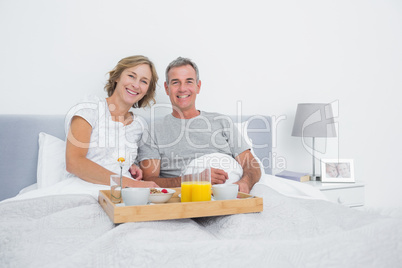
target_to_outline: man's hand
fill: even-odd
[[[239,192],[245,193],[249,194],[247,193],[250,193],[250,189],[251,190],[249,186],[246,182],[242,181],[237,181],[239,182],[235,182],[234,184],[238,184],[239,186]]]
[[[243,174],[241,179],[237,182],[235,183],[239,185],[239,191],[248,194],[251,190],[254,185],[258,182],[261,176],[260,166],[259,164],[252,154],[250,150],[246,150],[237,156],[236,159],[242,167],[243,169]]]
[[[211,168],[211,183],[212,185],[217,184],[224,184],[228,178],[228,174],[223,170],[214,168]]]
[[[136,180],[141,180],[143,176],[142,171],[137,165],[133,164],[129,169],[129,171],[133,179],[134,178]]]

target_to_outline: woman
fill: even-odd
[[[326,171],[327,177],[332,178],[337,178],[339,174],[338,175],[338,171],[336,165],[332,164],[326,164]]]
[[[137,149],[146,123],[144,119],[134,114],[131,107],[138,108],[149,106],[154,99],[158,76],[152,62],[144,56],[132,56],[120,60],[114,69],[109,72],[109,79],[105,87],[109,98],[92,97],[74,107],[68,114],[66,119],[69,124],[69,128],[66,149],[66,167],[67,171],[88,182],[98,184],[110,185],[110,174],[119,174],[121,168],[118,159],[123,157],[126,163],[134,163],[137,157]],[[149,181],[140,181],[142,177],[142,171],[134,164],[129,169],[127,165],[122,169],[123,175],[123,187],[159,187],[156,183]]]

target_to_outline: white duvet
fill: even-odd
[[[149,222],[127,223],[114,226],[95,198],[95,189],[88,187],[80,193],[74,186],[79,181],[65,181],[53,186],[53,193],[44,189],[30,192],[0,204],[0,267],[260,267],[402,267],[402,220],[356,210],[322,200],[313,187],[301,187],[293,182],[286,184],[276,181],[276,177],[267,175],[252,189],[252,194],[263,197],[264,203],[264,211],[260,213],[241,214],[237,215]],[[58,188],[58,195],[53,195]]]
[[[110,186],[89,183],[77,177],[71,177],[46,188],[37,189],[34,187],[30,187],[35,190],[28,191],[15,197],[7,199],[1,202],[8,202],[12,201],[53,195],[74,194],[87,194],[92,195],[96,200],[100,190],[109,190]],[[278,192],[291,197],[314,199],[322,199],[326,200],[326,197],[317,189],[309,185],[289,180],[285,180],[281,178],[271,175],[263,174],[259,182],[255,185],[265,185],[277,191]]]

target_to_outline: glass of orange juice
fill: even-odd
[[[209,166],[199,165],[195,165],[191,166],[188,166],[185,170],[182,175],[181,190],[181,202],[186,202],[211,201],[211,170]]]
[[[187,174],[183,173],[181,179],[182,177],[181,186],[181,202],[191,202],[192,197],[192,193],[193,179],[192,174]]]
[[[211,199],[211,171],[210,167],[201,165],[198,165],[193,167],[193,178],[197,178],[193,184],[192,189],[192,202],[203,201],[210,201]]]

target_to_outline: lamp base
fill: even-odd
[[[321,176],[314,176],[312,175],[310,180],[313,181],[321,181]]]

